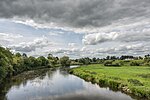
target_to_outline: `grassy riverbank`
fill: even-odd
[[[90,81],[94,83],[98,83],[101,86],[108,86],[112,89],[116,90],[120,90],[128,94],[132,94],[142,98],[145,98],[150,99],[150,67],[140,66],[128,66],[116,67],[106,66],[108,67],[99,64],[95,64],[95,65],[82,66],[78,68],[74,68],[70,70],[70,74],[71,73],[80,77],[86,80],[86,81]]]

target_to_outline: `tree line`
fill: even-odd
[[[140,56],[136,57],[129,55],[123,55],[119,57],[113,56],[107,56],[104,58],[95,58],[97,57],[92,58],[86,57],[77,59],[73,59],[71,64],[87,65],[90,64],[103,64],[105,66],[120,66],[124,65],[133,66],[138,66],[143,65],[150,66],[150,55],[148,55],[150,54],[146,55],[143,57]]]
[[[36,58],[37,57],[29,56],[28,58],[27,54],[23,53],[23,54],[18,53],[14,54],[11,52],[10,53],[10,49],[6,48],[0,47],[0,82],[4,79],[8,77],[10,77],[14,75],[16,75],[23,72],[24,71],[40,68],[44,68],[47,67],[51,68],[56,67],[60,67],[58,66],[65,67],[70,66],[70,60],[68,56],[64,56],[60,58],[56,57],[55,58],[52,54],[48,54],[48,56],[46,56],[48,57],[40,56]]]
[[[23,54],[18,53],[14,54],[11,51],[10,53],[10,49],[6,48],[0,47],[0,82],[7,77],[12,77],[10,76],[16,75],[23,72],[24,71],[40,68],[43,68],[47,67],[52,68],[62,66],[60,67],[65,67],[70,66],[70,64],[88,65],[89,64],[102,64],[105,66],[120,66],[124,65],[137,66],[143,65],[150,66],[150,56],[149,54],[142,57],[141,56],[137,57],[127,55],[123,55],[119,57],[113,56],[108,56],[104,58],[95,58],[97,57],[91,58],[87,57],[83,58],[75,59],[70,60],[68,56],[64,56],[60,58],[59,57],[55,57],[51,54],[48,54],[47,57],[41,56],[37,57],[29,56],[28,58],[27,54],[23,53]]]

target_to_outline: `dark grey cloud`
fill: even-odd
[[[120,19],[126,18],[133,19],[139,17],[143,17],[145,18],[150,17],[150,0],[91,0],[42,0],[0,0],[0,17],[3,18],[14,18],[12,17],[27,18],[32,19],[36,22],[41,23],[49,22],[53,22],[59,25],[64,26],[62,25],[73,27],[86,27],[90,26],[95,27],[99,27],[103,26],[108,25]]]

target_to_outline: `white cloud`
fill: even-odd
[[[33,20],[32,19],[19,19],[19,18],[15,18],[13,20],[14,23],[24,24],[24,25],[30,26],[35,28],[38,29],[38,28],[52,28],[53,27],[53,28],[58,28],[55,25],[53,25],[53,23],[47,23],[47,24],[46,23],[43,25],[43,24],[37,23]],[[55,26],[55,27],[54,27]]]
[[[92,31],[90,34],[86,34],[83,38],[82,40],[85,45],[94,45],[99,44],[110,41],[123,42],[128,42],[145,41],[149,41],[150,39],[150,22],[146,22],[150,20],[145,19],[147,20],[143,20],[139,22],[125,24],[123,25],[120,24],[116,26],[115,27],[116,23],[106,27],[102,28],[101,28],[98,30],[94,30],[92,34]]]
[[[44,37],[34,39],[33,41],[27,42],[22,42],[18,44],[14,45],[12,45],[8,46],[16,51],[25,52],[29,52],[34,51],[38,48],[41,48],[46,47],[50,45],[54,45],[55,44],[49,41],[48,40],[47,38],[43,36]]]
[[[62,30],[62,31],[59,31],[55,32],[57,31],[49,32],[50,35],[53,35],[64,34],[66,30],[66,32],[73,32],[77,34],[80,34],[86,31],[88,29],[82,29],[82,30],[79,28],[68,27],[64,26],[60,26],[52,22],[51,23],[47,22],[49,23],[44,22],[46,23],[38,23],[31,19],[14,18],[13,17],[12,22],[25,25],[30,26],[36,29],[51,29],[58,30]],[[63,30],[64,32],[62,32]]]
[[[85,35],[85,36],[82,40],[83,43],[87,45],[94,45],[98,43],[103,43],[103,42],[115,40],[118,36],[119,34],[115,32],[110,32],[112,33],[99,33],[89,34]]]
[[[74,47],[78,45],[75,43],[68,43],[69,48],[70,47]]]
[[[7,33],[0,33],[0,41],[6,41],[11,42],[15,40],[16,39],[24,37],[23,36],[19,34]]]

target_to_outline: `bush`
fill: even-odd
[[[139,86],[143,86],[143,85],[139,80],[135,79],[128,79],[128,82],[132,83],[134,85]]]
[[[130,63],[130,66],[140,66],[140,63],[138,62],[134,61]]]
[[[145,62],[144,65],[146,66],[150,66],[150,62]]]
[[[113,62],[112,65],[113,66],[121,66],[121,63],[117,62]]]
[[[108,60],[104,62],[104,66],[116,66],[117,67],[122,65],[122,63],[118,61],[116,61]]]
[[[104,62],[104,66],[111,66],[113,61],[111,60],[107,60]]]

